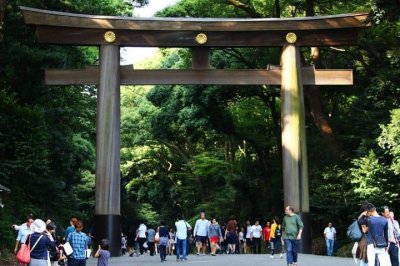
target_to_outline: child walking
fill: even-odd
[[[98,249],[95,255],[96,258],[98,258],[98,261],[97,266],[108,266],[109,264],[108,262],[110,257],[109,246],[109,241],[106,239],[102,239]]]

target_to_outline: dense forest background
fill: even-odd
[[[241,221],[258,218],[264,221],[275,215],[282,215],[283,203],[280,128],[280,88],[275,86],[128,86],[122,88],[121,160],[122,212],[125,229],[143,219],[155,225],[162,218],[171,224],[180,212],[193,221],[201,209],[222,219],[235,215]],[[353,68],[355,77],[354,86],[305,86],[306,118],[313,238],[321,237],[320,229],[332,220],[343,239],[345,229],[357,212],[362,202],[368,200],[379,206],[386,204],[399,211],[400,135],[400,2],[396,0],[351,1],[307,0],[183,0],[160,12],[158,16],[183,17],[293,17],[361,12],[369,12],[372,26],[361,34],[356,47],[303,48],[305,62],[318,68]],[[60,232],[66,227],[70,216],[78,216],[90,226],[94,208],[96,86],[43,86],[44,68],[78,68],[90,64],[98,64],[98,49],[94,47],[66,47],[37,44],[33,29],[24,24],[18,5],[61,11],[91,14],[130,16],[133,9],[147,4],[147,0],[74,0],[68,1],[0,0],[0,183],[13,191],[4,198],[5,207],[0,209],[0,250],[11,247],[16,236],[10,224],[23,222],[25,214],[32,213],[37,217],[51,217]],[[211,64],[213,68],[265,68],[269,64],[279,65],[280,50],[269,48],[253,49],[212,49]],[[158,57],[143,63],[145,68],[189,68],[191,63],[188,49],[162,49]]]

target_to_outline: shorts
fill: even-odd
[[[219,237],[218,236],[214,236],[210,238],[210,242],[216,244],[214,243],[219,243]]]
[[[196,242],[199,242],[203,244],[206,244],[207,241],[207,237],[205,236],[198,236],[197,234],[196,238]]]

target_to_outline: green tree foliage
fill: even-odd
[[[12,190],[6,199],[4,210],[0,209],[1,220],[0,229],[3,233],[0,242],[0,249],[14,243],[15,235],[10,229],[11,224],[23,222],[28,212],[43,219],[50,217],[58,226],[60,232],[66,227],[70,216],[75,215],[86,221],[92,216],[94,203],[95,135],[96,88],[91,86],[79,87],[48,87],[43,85],[44,68],[79,68],[89,64],[95,64],[98,59],[98,49],[91,47],[63,47],[37,44],[33,29],[24,23],[18,6],[24,6],[68,12],[113,15],[130,15],[133,7],[148,3],[144,1],[105,0],[99,1],[52,1],[18,0],[16,1],[1,1],[0,42],[0,183]]]

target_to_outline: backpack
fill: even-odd
[[[347,235],[352,241],[356,241],[356,242],[360,241],[363,235],[363,234],[358,224],[358,222],[357,220],[353,220],[355,221],[348,227],[347,231]]]
[[[280,237],[282,233],[281,230],[280,226],[277,226],[275,230],[275,237]]]

